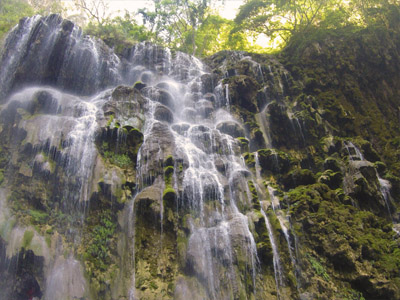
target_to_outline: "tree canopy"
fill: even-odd
[[[346,1],[338,0],[248,0],[241,7],[235,19],[236,27],[233,32],[246,30],[251,32],[262,33],[268,36],[271,40],[280,39],[282,45],[286,44],[290,38],[299,34],[306,34],[309,30],[322,29],[334,29],[351,25],[360,28],[370,25],[377,24],[386,24],[390,21],[388,17],[392,11],[398,9],[400,1],[396,0],[350,0]]]
[[[104,0],[74,0],[75,5],[80,11],[79,15],[69,16],[76,21],[76,17],[85,19],[84,28],[87,33],[101,38],[110,46],[116,48],[117,52],[137,42],[150,41],[177,50],[200,56],[206,56],[225,49],[258,52],[265,52],[278,45],[283,48],[291,39],[299,37],[306,37],[319,30],[329,31],[344,28],[351,28],[355,30],[369,26],[379,26],[385,28],[400,27],[400,0],[245,0],[239,10],[234,20],[229,20],[220,16],[217,11],[213,10],[211,0],[152,0],[153,6],[139,9],[136,13],[126,11],[124,16],[111,17],[109,6],[112,2]],[[56,12],[66,14],[67,10],[63,8],[60,0],[0,0],[0,39],[16,24],[20,18],[38,13],[43,15]],[[268,38],[273,46],[268,49],[254,43],[255,38],[261,34]]]

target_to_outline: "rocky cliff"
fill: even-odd
[[[193,57],[144,43],[125,50],[120,57],[100,41],[84,35],[73,23],[54,15],[21,20],[8,36],[1,51],[0,96],[0,169],[0,253],[0,299],[163,299],[400,299],[400,256],[397,206],[400,200],[399,125],[400,70],[398,36],[389,31],[366,30],[356,35],[328,36],[304,43],[293,43],[277,56],[224,51],[202,61]]]

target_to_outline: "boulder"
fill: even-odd
[[[284,185],[287,190],[294,188],[301,185],[308,185],[313,184],[316,182],[314,174],[311,170],[307,169],[296,168],[287,174],[283,176],[282,181]]]
[[[163,105],[158,105],[155,110],[154,115],[155,120],[164,121],[168,123],[172,123],[174,119],[174,117],[172,111],[167,107]]]
[[[241,137],[245,136],[245,132],[241,125],[239,123],[232,121],[225,121],[217,124],[216,129],[223,133],[230,135],[235,138]]]
[[[261,149],[257,151],[260,165],[264,173],[268,171],[277,174],[284,174],[290,169],[291,165],[291,160],[287,154],[283,152],[279,151],[275,149]]]
[[[138,194],[135,198],[135,209],[137,212],[139,218],[139,215],[141,219],[145,220],[147,219],[148,221],[153,220],[160,215],[160,203],[162,195],[162,191],[158,185],[155,184],[146,188]]]
[[[168,91],[161,88],[153,87],[146,87],[141,90],[142,94],[147,97],[154,101],[158,102],[172,109],[174,108],[174,101],[173,97]]]
[[[198,113],[205,118],[208,118],[213,111],[214,109],[213,103],[207,100],[203,100],[205,99],[201,100],[199,100],[196,104],[195,102],[195,107]]]
[[[231,104],[236,105],[245,109],[253,113],[257,112],[257,107],[256,103],[257,101],[257,97],[258,83],[251,77],[244,75],[237,75],[229,78],[224,81],[224,84],[228,84],[229,97]]]

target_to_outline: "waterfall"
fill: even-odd
[[[214,87],[202,87],[201,77],[207,74],[201,62],[192,57],[180,53],[173,62],[167,62],[172,68],[159,77],[153,77],[152,87],[164,90],[170,95],[167,108],[173,116],[169,121],[171,125],[174,148],[166,144],[159,144],[158,149],[154,149],[151,143],[151,129],[157,124],[165,126],[157,121],[157,108],[153,113],[153,117],[147,118],[145,127],[150,129],[145,135],[142,151],[152,152],[153,157],[165,157],[165,151],[172,154],[175,161],[183,161],[186,167],[182,171],[181,180],[177,179],[177,174],[173,178],[173,186],[176,191],[179,205],[183,210],[186,206],[192,213],[190,219],[190,235],[188,243],[188,256],[195,273],[204,280],[209,299],[219,299],[225,295],[233,297],[240,280],[233,272],[234,256],[232,247],[240,247],[248,263],[247,269],[252,275],[253,287],[255,291],[255,283],[257,254],[254,239],[248,227],[247,217],[237,208],[237,201],[241,201],[235,191],[235,183],[245,184],[244,170],[235,151],[239,144],[231,135],[218,131],[216,122],[220,121],[213,118],[216,104],[205,99],[202,90],[213,92]],[[236,235],[244,236],[245,240],[243,245],[232,245],[232,238]],[[215,160],[223,160],[225,167],[225,175],[218,171],[215,164]],[[160,102],[156,92],[146,95],[151,102]],[[228,267],[227,278],[220,277],[222,264]],[[226,198],[224,182],[228,182],[230,198]],[[230,286],[227,291],[221,286],[229,281]],[[144,161],[142,155],[140,163],[143,172]]]
[[[84,35],[74,24],[55,15],[25,19],[8,35],[1,58],[0,81],[1,125],[0,136],[11,158],[5,172],[8,176],[0,195],[2,231],[8,231],[1,237],[14,248],[8,259],[12,259],[21,251],[31,251],[43,260],[43,274],[29,274],[45,299],[91,298],[91,292],[110,298],[146,299],[150,297],[185,299],[258,299],[268,295],[263,281],[266,271],[261,269],[256,239],[254,208],[260,206],[272,248],[276,290],[279,298],[285,298],[286,279],[277,241],[262,202],[267,199],[256,152],[256,187],[262,199],[253,204],[248,185],[254,176],[242,160],[240,139],[246,139],[246,128],[231,111],[230,86],[222,81],[214,82],[214,76],[200,60],[183,53],[176,53],[148,43],[137,44],[119,57],[100,41]],[[271,205],[285,236],[292,264],[295,264],[286,217],[270,190]],[[35,221],[36,228],[23,223],[14,226],[8,219],[8,205],[22,206],[27,220]],[[264,83],[267,79],[260,64],[241,54],[237,58],[250,64],[258,81]],[[264,116],[262,122],[264,138],[270,145],[268,123]],[[17,233],[12,240],[9,232]]]
[[[377,180],[378,178],[379,189],[381,196],[385,203],[388,213],[389,216],[393,223],[393,218],[391,208],[392,205],[391,202],[390,187],[391,189],[390,182],[380,177],[380,176],[377,170],[375,168],[375,173]],[[348,151],[350,161],[352,161],[356,160],[368,162],[364,157],[362,153],[358,147],[354,145],[351,141],[344,143],[347,153]]]

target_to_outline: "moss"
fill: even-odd
[[[113,114],[111,115],[110,116],[107,122],[106,127],[110,127],[114,120],[114,115]]]
[[[22,243],[22,247],[26,249],[29,247],[34,236],[34,232],[30,230],[26,230],[24,233]]]
[[[255,167],[255,157],[253,153],[248,153],[248,152],[243,154],[243,157],[247,166],[253,168],[251,167]]]
[[[374,164],[374,168],[375,167],[377,171],[380,176],[384,176],[385,171],[386,173],[387,168],[386,164],[380,161],[376,161]]]
[[[314,175],[314,174],[311,170],[307,169],[296,168],[283,176],[282,181],[286,189],[291,189],[297,186],[304,185],[308,185],[312,184],[316,182]]]
[[[255,186],[254,182],[250,180],[249,182],[248,180],[248,186],[250,193],[251,200],[253,208],[256,209],[260,209],[260,206],[258,194]]]
[[[248,152],[249,150],[249,140],[244,137],[239,137],[235,139],[238,140],[240,144],[241,151],[244,152]]]
[[[165,159],[164,162],[164,166],[167,167],[173,167],[174,165],[174,160],[172,155],[168,155]]]
[[[361,292],[358,291],[350,288],[344,288],[339,291],[339,295],[340,299],[347,300],[365,300]]]
[[[164,175],[166,176],[170,176],[172,175],[174,171],[174,167],[172,166],[168,166],[164,168]]]
[[[293,162],[292,158],[286,153],[275,149],[260,149],[256,152],[258,152],[258,156],[261,168],[263,173],[265,174],[269,172],[273,174],[281,174],[285,173],[290,169]]]
[[[164,180],[166,187],[167,188],[171,188],[172,182],[172,178],[174,171],[174,167],[172,166],[168,166],[164,168]]]
[[[167,202],[169,202],[175,200],[176,196],[176,191],[172,187],[168,187],[164,189],[163,196],[163,200]]]
[[[133,88],[140,90],[144,88],[145,86],[146,88],[146,84],[144,84],[144,83],[140,81],[136,81],[133,85]]]

